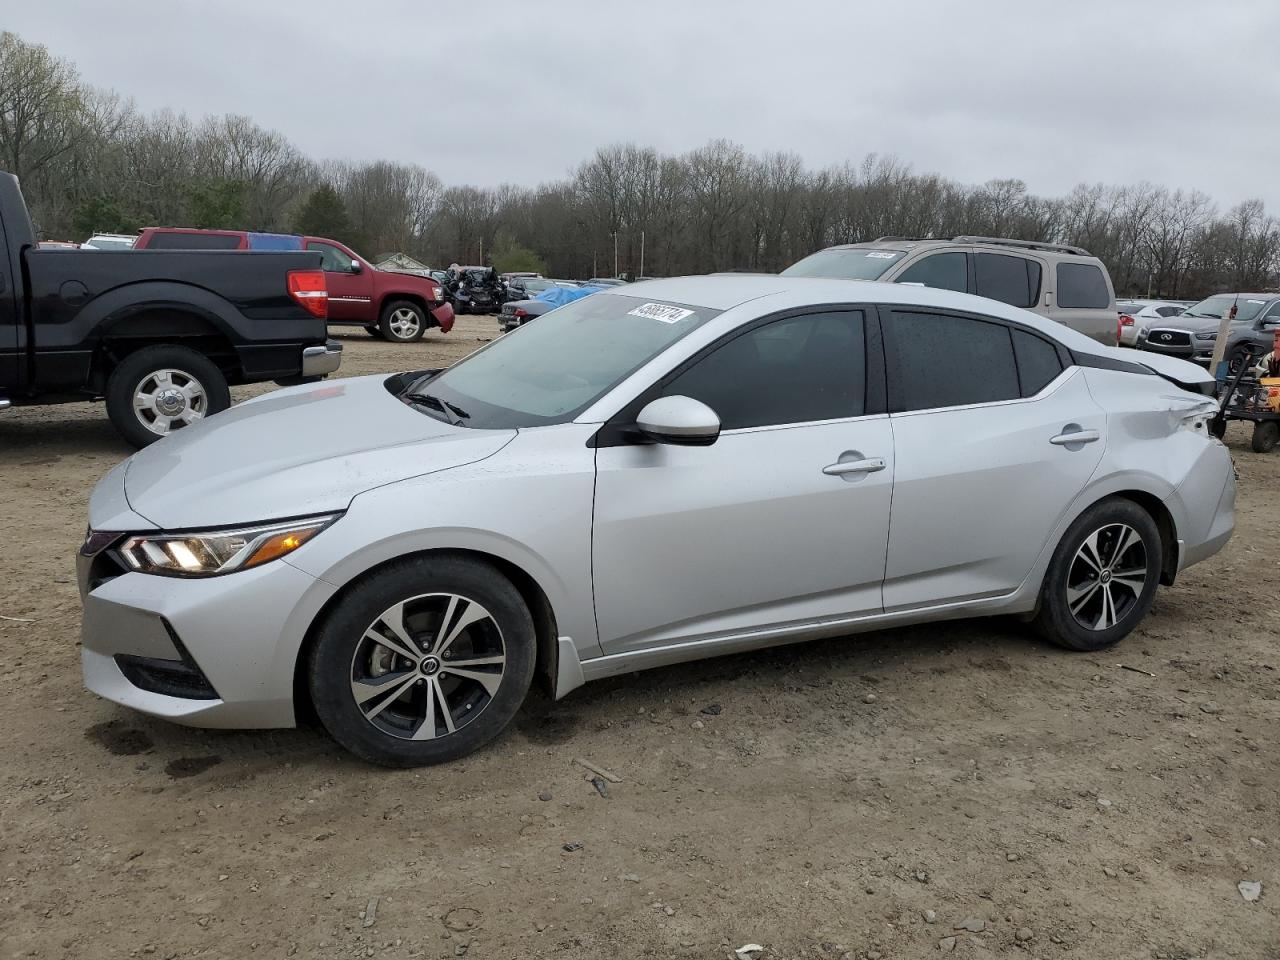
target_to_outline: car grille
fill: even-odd
[[[1146,332],[1146,340],[1153,345],[1160,347],[1181,347],[1189,346],[1191,342],[1190,332],[1178,330],[1152,329]]]

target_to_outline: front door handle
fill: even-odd
[[[1101,437],[1100,431],[1078,429],[1073,431],[1065,432],[1050,438],[1049,442],[1056,445],[1065,446],[1077,444],[1081,445],[1098,441]]]
[[[867,474],[881,471],[886,468],[886,461],[882,458],[867,458],[833,463],[822,468],[824,474],[832,476],[842,476],[854,474]]]

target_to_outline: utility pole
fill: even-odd
[[[483,266],[483,239],[482,235],[479,239],[479,258],[478,265]]]
[[[645,246],[645,233],[643,229],[641,232],[640,245],[640,266],[638,276],[644,276]]]
[[[614,264],[613,277],[615,280],[618,276],[618,235],[616,231],[613,233],[614,247]]]

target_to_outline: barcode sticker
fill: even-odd
[[[656,320],[670,324],[676,323],[692,315],[695,311],[662,304],[647,303],[628,312],[628,314]]]

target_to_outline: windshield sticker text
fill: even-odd
[[[694,311],[662,304],[647,303],[628,312],[628,314],[656,320],[664,323],[673,324],[693,315]]]

